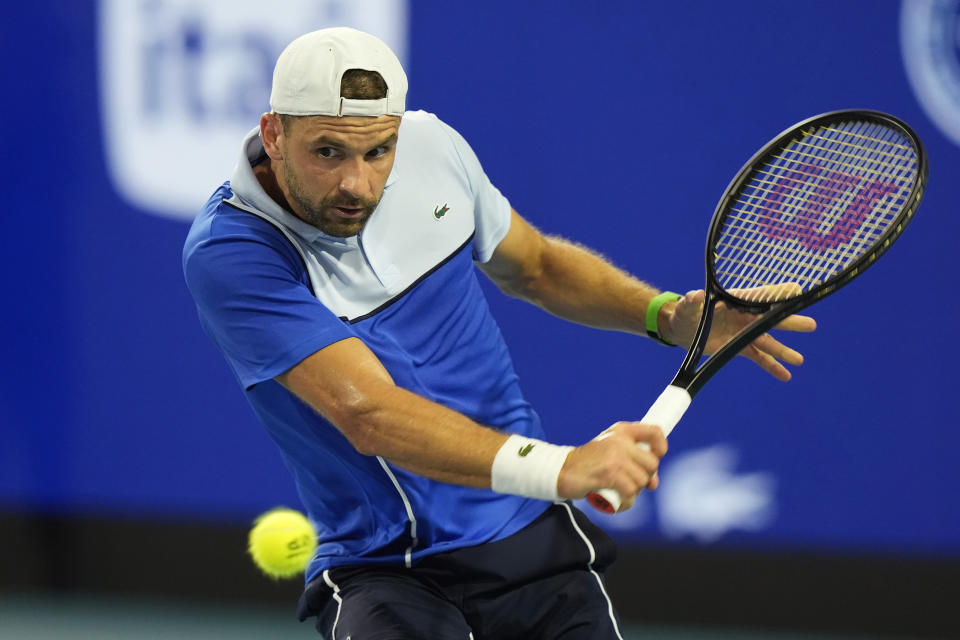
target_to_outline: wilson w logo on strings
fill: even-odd
[[[773,240],[795,240],[811,251],[827,251],[849,242],[862,226],[882,198],[898,190],[899,186],[879,179],[871,179],[809,163],[798,163],[796,167],[783,172],[768,189],[759,207],[759,229],[766,238]]]

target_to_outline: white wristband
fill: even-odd
[[[554,445],[540,440],[513,434],[506,441],[495,456],[491,472],[491,485],[493,490],[500,493],[514,494],[544,500],[560,500],[557,485],[560,471],[569,453],[575,447]]]

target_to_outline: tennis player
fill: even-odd
[[[491,183],[465,139],[431,113],[405,111],[407,79],[396,56],[378,38],[352,29],[334,28],[303,35],[286,48],[275,65],[270,111],[244,139],[233,177],[213,194],[193,223],[183,251],[183,268],[204,328],[220,350],[285,459],[320,540],[299,606],[300,620],[316,615],[318,629],[327,639],[621,638],[616,617],[601,576],[616,554],[612,541],[567,501],[604,487],[617,488],[628,509],[640,490],[657,488],[657,464],[668,448],[657,426],[621,421],[579,448],[549,443],[536,413],[523,398],[508,352],[479,286],[476,265],[504,291],[577,323],[657,337],[663,342],[690,343],[698,313],[698,296],[663,295],[578,245],[541,233],[521,217]],[[746,353],[776,378],[790,378],[782,363],[800,364],[799,354],[766,335]],[[722,333],[737,330],[747,319],[721,309],[715,322]],[[809,330],[807,321],[793,320],[795,329]]]

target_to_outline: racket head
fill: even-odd
[[[794,125],[771,140],[746,163],[731,182],[717,206],[708,236],[706,256],[707,288],[730,305],[755,313],[767,312],[773,306],[789,303],[794,311],[838,290],[867,268],[899,237],[918,207],[928,178],[927,158],[920,139],[906,123],[884,112],[865,110],[841,110],[818,115]],[[754,291],[765,286],[765,293]]]

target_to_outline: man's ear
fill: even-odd
[[[281,147],[284,136],[283,127],[278,114],[272,113],[265,113],[261,116],[260,123],[260,133],[264,148],[268,156],[273,160],[283,160],[283,154]]]

